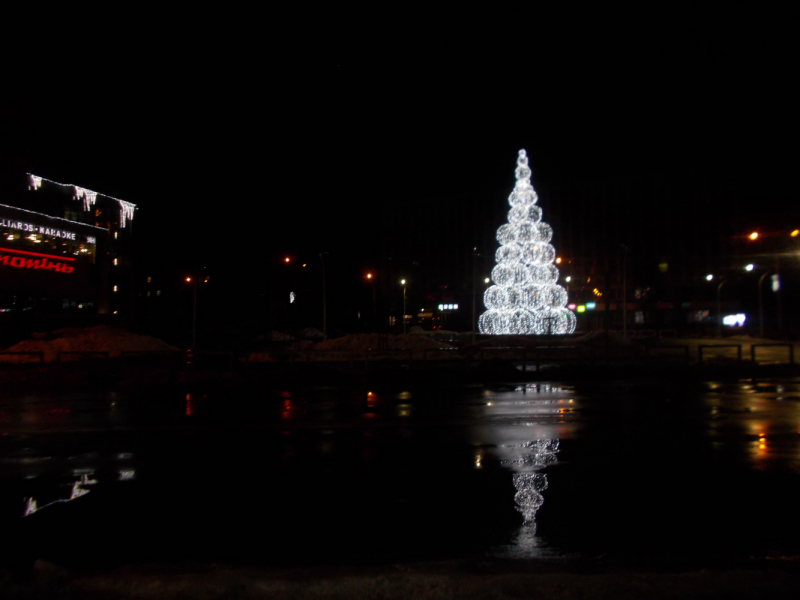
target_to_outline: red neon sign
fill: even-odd
[[[25,258],[17,256],[0,255],[0,265],[21,268],[54,271],[62,273],[71,273],[75,270],[73,266],[57,262],[53,262],[47,259],[54,259],[58,261],[74,261],[74,258],[56,256],[19,250],[4,248],[0,248],[0,251],[9,252],[30,256],[43,257],[37,260],[30,258]]]

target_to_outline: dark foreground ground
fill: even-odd
[[[126,566],[65,567],[36,557],[41,555],[70,565],[70,555],[78,555],[81,539],[62,535],[64,552],[60,559],[42,552],[53,532],[44,526],[69,511],[65,524],[78,523],[82,538],[112,557],[119,555],[103,543],[102,529],[114,529],[116,523],[91,510],[101,495],[98,491],[80,501],[41,512],[15,544],[11,529],[3,530],[5,555],[18,556],[25,545],[35,549],[23,562],[6,561],[0,569],[0,600],[52,598],[67,599],[140,599],[371,598],[462,598],[466,599],[567,598],[800,598],[800,558],[793,516],[797,496],[786,476],[755,468],[728,478],[724,453],[712,454],[706,448],[707,438],[728,443],[736,461],[747,455],[758,465],[772,465],[766,458],[795,460],[797,428],[794,423],[797,395],[793,388],[769,394],[756,385],[741,383],[748,368],[763,376],[788,375],[783,370],[796,377],[796,366],[719,364],[698,369],[688,366],[676,370],[667,365],[653,365],[651,369],[625,370],[625,375],[649,383],[645,397],[636,386],[630,390],[613,379],[624,372],[604,365],[587,366],[572,380],[580,383],[576,412],[563,424],[568,430],[572,422],[584,428],[578,438],[564,437],[563,462],[548,471],[551,482],[542,511],[542,532],[566,522],[590,542],[590,549],[578,559],[508,560],[494,559],[431,560],[379,559],[373,545],[367,544],[369,560],[351,564],[342,548],[353,541],[329,535],[317,539],[329,539],[339,566],[293,567],[245,566],[254,553],[246,545],[271,547],[281,556],[286,548],[269,528],[226,528],[228,545],[241,546],[243,559],[237,562],[131,562]],[[413,391],[420,424],[415,431],[428,432],[423,423],[438,423],[434,406],[426,406],[421,391],[430,386],[432,374],[438,384],[463,381],[465,373],[446,370],[394,369],[381,373],[343,373],[313,366],[287,374],[264,371],[245,372],[159,371],[146,373],[91,369],[74,371],[59,367],[8,371],[4,387],[6,397],[36,387],[58,390],[90,387],[96,390],[163,387],[180,400],[197,392],[210,395],[208,413],[204,418],[200,399],[197,414],[186,413],[175,427],[187,433],[179,438],[195,451],[222,437],[203,437],[208,419],[226,417],[223,403],[212,404],[211,399],[233,397],[252,386],[279,389],[287,382],[305,380],[307,385],[319,381],[370,386],[381,379]],[[687,490],[714,489],[722,482],[719,495],[732,488],[736,493],[715,518],[682,519]],[[391,416],[395,405],[387,402],[385,414],[381,412],[382,405],[368,409],[373,418],[356,427],[356,417],[336,422],[346,439],[350,432],[373,431],[387,439],[387,449],[401,443],[387,434],[403,429],[396,423],[407,417]],[[633,499],[642,496],[642,489],[657,492],[664,487],[675,496],[650,494],[649,501],[661,509],[645,532],[636,518],[622,519],[627,509],[619,506],[618,498],[627,499],[629,510],[637,510]],[[496,407],[487,405],[479,422],[506,424],[507,413],[495,412],[501,405],[519,412],[520,400],[536,400],[532,392],[518,398],[510,390],[491,398]],[[604,482],[603,467],[610,460],[619,481],[606,487],[618,493],[599,496],[595,503],[584,505],[584,518],[574,512],[575,500]],[[476,380],[497,381],[531,380],[532,376],[501,363],[467,373]],[[639,543],[669,533],[682,523],[688,537],[675,551],[645,552]],[[323,434],[316,420],[325,415],[308,410],[306,416],[280,426],[291,434],[280,438],[305,440],[304,434]],[[248,448],[241,440],[216,461],[193,458],[199,487],[203,489],[206,465],[224,464],[246,473],[251,463],[236,467],[237,447]],[[703,396],[703,402],[674,395],[674,387],[692,389],[688,384],[716,379],[738,382],[720,386]],[[391,481],[438,481],[423,474],[440,472],[433,461],[420,464],[403,479],[400,469]],[[159,539],[129,531],[119,544],[120,551],[152,539],[147,560],[154,560]],[[768,452],[759,458],[757,436],[736,427],[752,424],[771,427]],[[180,489],[180,480],[162,491],[170,501],[164,514],[165,524],[185,502],[172,492]],[[446,465],[455,465],[455,443],[442,445],[430,455]],[[31,424],[16,420],[3,431],[3,436],[27,436],[33,431]],[[748,535],[759,540],[759,544],[738,544],[747,551],[733,550],[721,558],[726,546],[721,537],[735,541]],[[150,452],[158,461],[142,464],[142,473],[152,473],[155,465],[170,472],[164,453]],[[426,541],[416,537],[415,531],[406,536],[414,548],[425,547]],[[161,506],[148,494],[126,495],[130,503],[150,497],[152,506]],[[641,461],[659,465],[653,472],[636,470]],[[563,418],[541,415],[526,418],[544,423]],[[257,437],[276,429],[269,421],[256,431]],[[265,393],[263,406],[278,407],[280,402]],[[237,424],[224,440],[251,429]],[[708,538],[714,551],[704,551],[695,541]],[[460,529],[468,512],[451,515]],[[597,382],[605,383],[602,394],[592,400]],[[74,419],[96,414],[84,409],[75,411]],[[594,456],[600,443],[612,457]],[[299,414],[303,409],[303,396],[293,396]],[[254,478],[240,478],[240,485],[257,486]],[[690,466],[703,464],[712,457],[709,472]],[[459,541],[466,544],[475,537],[470,529]],[[35,456],[51,454],[51,446],[43,446]],[[613,554],[608,549],[621,546],[630,551]],[[35,446],[34,441],[20,438],[21,446]],[[692,527],[708,526],[708,533],[695,532]],[[713,495],[700,504],[713,508]],[[308,465],[316,465],[317,455],[311,454]],[[663,487],[659,469],[667,469]],[[441,405],[442,414],[449,415],[449,405]],[[615,524],[631,521],[622,531]],[[669,368],[670,382],[660,370]],[[123,429],[114,433],[124,442]],[[380,534],[363,537],[380,541]],[[241,400],[242,410],[253,405]],[[349,407],[343,399],[334,406]],[[78,515],[95,525],[87,527]],[[239,418],[245,423],[252,411]],[[133,525],[147,524],[143,517]],[[42,427],[56,427],[47,420]],[[736,515],[748,517],[738,523]],[[75,433],[80,422],[68,431]],[[465,488],[474,495],[476,487]],[[664,388],[660,394],[650,388]],[[360,494],[371,488],[357,488]],[[125,564],[109,558],[109,563]],[[795,431],[782,431],[791,425]],[[332,526],[329,531],[342,533]]]
[[[605,563],[602,559],[586,563],[556,564],[476,562],[445,562],[395,565],[383,567],[292,569],[281,570],[204,565],[155,565],[132,567],[101,573],[70,573],[51,563],[39,560],[27,574],[0,570],[0,598],[6,600],[50,598],[69,599],[258,599],[262,598],[353,599],[502,599],[553,598],[559,599],[598,598],[618,599],[623,598],[767,598],[771,600],[800,597],[800,557],[777,557],[770,559],[754,559],[748,563],[700,568],[695,565],[645,567]]]

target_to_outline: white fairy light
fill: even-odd
[[[566,307],[568,300],[567,291],[557,283],[559,272],[555,265],[556,251],[550,242],[553,234],[552,226],[542,221],[542,208],[536,205],[538,197],[530,182],[531,173],[527,155],[524,149],[519,151],[516,173],[516,184],[509,198],[510,208],[508,222],[498,228],[496,237],[500,245],[495,256],[497,264],[492,270],[491,278],[495,285],[489,287],[484,294],[484,304],[488,310],[480,316],[478,324],[481,333],[495,335],[541,335],[574,333],[576,325],[576,315]]]
[[[32,497],[26,498],[26,503],[23,517],[24,516],[27,516],[36,512],[37,512],[38,508],[36,500]]]
[[[97,196],[97,192],[84,188],[77,186],[73,186],[75,191],[74,199],[83,201],[83,208],[85,211],[89,211],[96,201]]]
[[[136,205],[134,204],[106,194],[102,194],[73,184],[67,184],[61,183],[42,177],[27,173],[30,179],[29,189],[38,189],[43,181],[65,188],[72,187],[74,190],[74,199],[83,201],[84,210],[88,211],[96,202],[97,197],[99,196],[116,201],[120,204],[120,226],[125,227],[126,222],[133,219],[135,209]]]
[[[127,220],[133,220],[134,214],[135,204],[127,202],[122,200],[118,200],[120,207],[120,227],[123,228],[125,227]]]

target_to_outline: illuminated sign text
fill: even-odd
[[[0,248],[0,266],[9,266],[17,268],[52,271],[62,273],[73,273],[74,267],[65,263],[74,261],[74,258],[56,256],[10,249]],[[15,254],[21,254],[25,256],[7,255],[8,252]],[[38,258],[28,258],[29,256]]]
[[[77,234],[71,232],[20,221],[7,219],[0,219],[0,227],[19,230],[24,232],[35,233],[43,235],[75,241],[77,240]]]

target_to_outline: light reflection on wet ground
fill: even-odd
[[[18,551],[64,559],[65,553],[91,560],[140,560],[193,557],[297,563],[488,555],[524,559],[604,553],[761,553],[797,551],[797,531],[787,524],[800,497],[800,381],[712,382],[697,390],[675,385],[625,384],[598,386],[541,383],[492,389],[323,389],[236,393],[192,391],[144,398],[118,393],[35,396],[0,402],[0,523],[20,547],[8,546],[2,558],[8,562]],[[267,541],[254,556],[241,545],[242,532]]]

